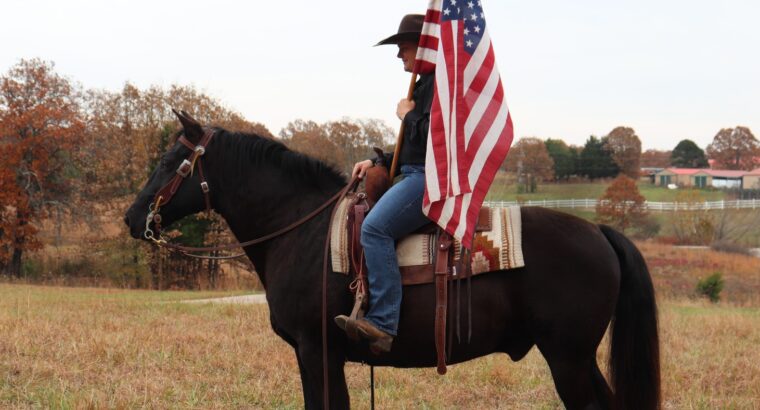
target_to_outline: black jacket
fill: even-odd
[[[430,119],[430,112],[433,98],[434,84],[434,74],[428,74],[426,75],[421,75],[415,86],[413,94],[413,100],[415,103],[415,107],[412,111],[408,112],[404,118],[404,138],[402,143],[398,166],[405,165],[424,165],[425,160]],[[393,157],[393,153],[385,155],[386,166],[391,167]]]

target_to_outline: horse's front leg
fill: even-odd
[[[301,377],[305,407],[307,409],[324,409],[323,363],[321,346],[307,343],[299,343],[296,351]],[[338,349],[333,349],[328,352],[329,401],[330,409],[350,409],[350,402],[344,373],[345,357],[343,352]]]

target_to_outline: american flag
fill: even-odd
[[[435,73],[435,92],[432,105],[425,167],[426,183],[423,211],[432,220],[462,242],[466,248],[471,248],[474,230],[480,207],[498,169],[506,156],[513,138],[513,128],[484,15],[480,0],[430,0],[417,53],[416,69],[420,74]]]

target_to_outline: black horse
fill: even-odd
[[[650,274],[640,253],[626,237],[612,229],[552,210],[528,207],[522,209],[524,268],[483,274],[472,278],[473,308],[472,337],[470,343],[453,341],[449,363],[457,363],[497,352],[505,352],[515,361],[522,359],[535,344],[547,361],[559,396],[568,409],[615,408],[646,409],[660,408],[659,348],[656,305]],[[346,185],[346,178],[325,164],[290,150],[279,142],[263,137],[214,129],[214,136],[201,159],[213,209],[224,218],[238,240],[244,241],[274,232],[313,211]],[[306,409],[323,408],[323,368],[321,323],[323,247],[331,213],[327,210],[297,228],[265,242],[244,248],[265,287],[273,331],[294,348],[300,372]],[[351,311],[352,296],[348,289],[350,279],[342,274],[329,273],[327,289],[327,355],[330,408],[348,408],[350,403],[344,375],[344,362],[351,361],[394,367],[435,367],[434,326],[435,291],[432,285],[405,286],[399,331],[389,354],[373,355],[365,344],[353,343],[332,321],[332,317]],[[184,143],[176,142],[163,158],[124,217],[134,238],[144,238],[149,207],[157,191],[175,175],[175,171],[203,136],[205,130],[191,118],[178,114],[183,125]],[[171,202],[160,207],[164,225],[206,208],[197,171],[180,185]],[[611,321],[610,388],[596,362],[597,347]]]

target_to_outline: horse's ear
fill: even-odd
[[[172,109],[173,113],[177,116],[183,127],[185,137],[193,143],[198,143],[200,140],[204,133],[201,124],[184,111],[179,111]]]

